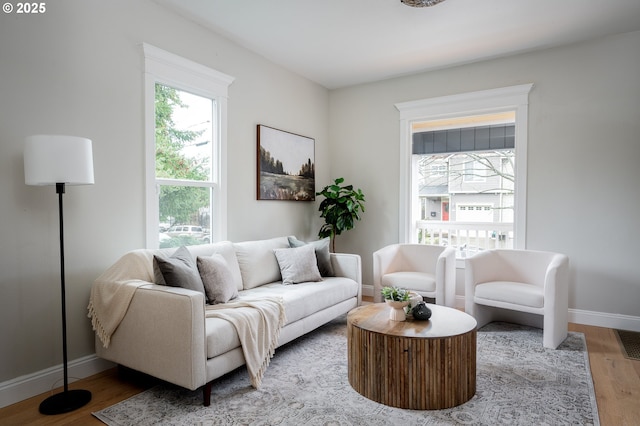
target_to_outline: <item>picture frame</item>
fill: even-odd
[[[315,139],[259,124],[257,128],[257,200],[315,201]]]

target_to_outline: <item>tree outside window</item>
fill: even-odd
[[[211,121],[213,106],[213,100],[198,96],[161,84],[155,84],[155,171],[159,189],[159,198],[160,247],[172,247],[210,242],[211,212],[211,197],[212,130]]]

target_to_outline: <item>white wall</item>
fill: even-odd
[[[143,247],[145,242],[143,164],[143,58],[141,46],[143,41],[236,77],[229,91],[228,171],[229,193],[228,238],[237,241],[293,234],[305,239],[314,237],[320,224],[315,203],[267,201],[256,201],[256,124],[263,124],[315,138],[318,187],[329,182],[328,123],[328,90],[269,62],[147,0],[88,1],[72,0],[48,3],[45,15],[0,14],[0,246],[0,384],[62,363],[60,305],[57,198],[54,187],[33,187],[24,185],[22,146],[25,136],[38,133],[71,134],[93,139],[96,185],[66,188],[65,217],[68,335],[69,360],[93,354],[93,337],[86,309],[92,281],[126,251]]]
[[[379,248],[398,241],[399,135],[399,116],[394,103],[534,82],[529,103],[527,248],[565,252],[571,260],[570,306],[574,319],[594,320],[599,312],[640,329],[640,263],[638,259],[640,195],[637,186],[640,179],[640,31],[579,44],[331,91],[330,97],[331,175],[344,175],[348,182],[362,188],[367,198],[366,212],[355,230],[341,237],[340,250],[359,253],[363,258],[363,283],[372,285],[372,253]],[[463,296],[462,279],[458,279],[457,295]]]

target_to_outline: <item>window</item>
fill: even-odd
[[[445,163],[444,165],[441,161],[440,164],[432,164],[431,167],[431,176],[434,177],[441,177],[446,176],[447,167]]]
[[[233,79],[221,73],[144,43],[145,71],[145,116],[146,234],[147,246],[152,248],[199,244],[226,239],[226,126],[227,90]]]
[[[526,158],[528,95],[533,85],[530,84],[403,103],[395,105],[400,112],[401,143],[400,148],[400,242],[441,244],[456,246],[459,257],[464,257],[493,244],[510,244],[515,248],[524,248],[526,239]],[[446,162],[447,179],[434,174],[434,167]],[[441,224],[438,230],[429,229],[423,224],[437,222]],[[431,210],[431,214],[424,215],[425,206]],[[456,226],[454,222],[461,222],[465,225]]]

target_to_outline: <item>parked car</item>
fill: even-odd
[[[204,236],[204,232],[201,226],[189,225],[177,225],[172,227],[168,230],[166,234],[173,238],[178,237],[188,236],[189,237],[200,238]]]

